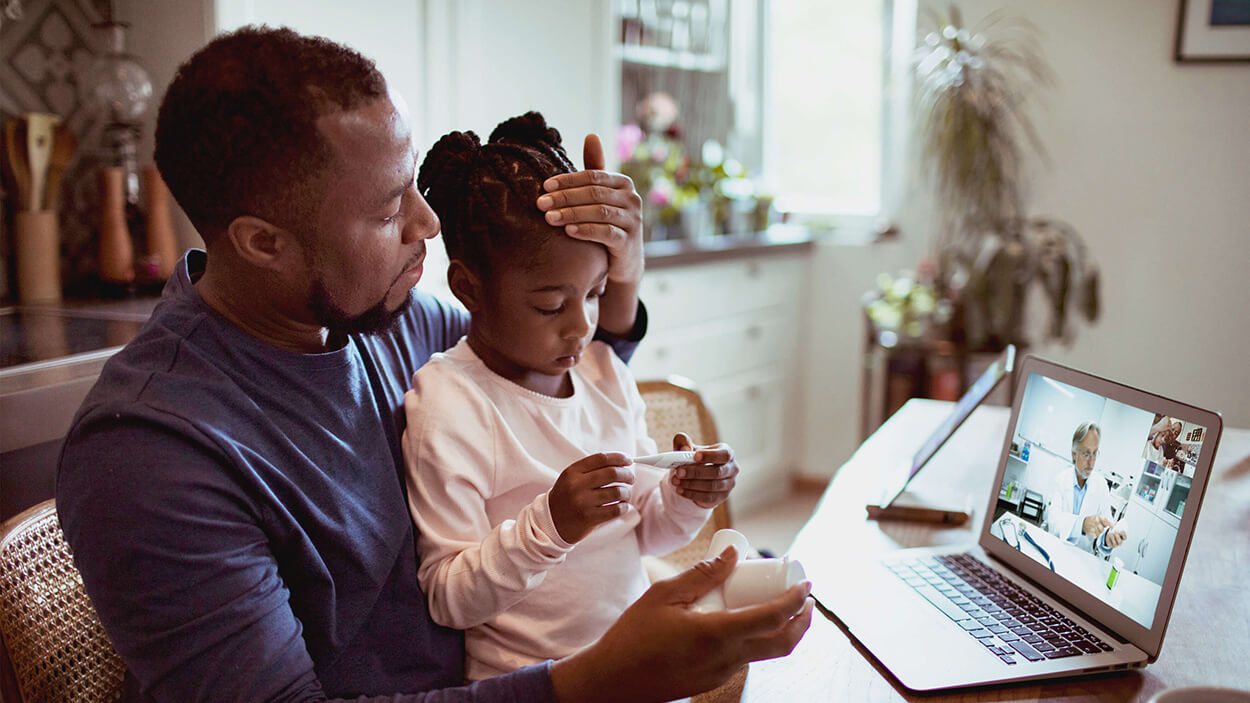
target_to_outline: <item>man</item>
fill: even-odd
[[[1164,418],[1165,423],[1160,423],[1153,427],[1150,433],[1145,447],[1143,451],[1143,458],[1160,465],[1164,462],[1164,448],[1168,439],[1170,428],[1170,423],[1166,423],[1167,418]]]
[[[1099,426],[1091,421],[1079,425],[1073,433],[1072,444],[1073,468],[1059,470],[1052,486],[1045,516],[1048,532],[1087,551],[1096,551],[1104,556],[1125,542],[1128,532],[1122,527],[1110,532],[1113,525],[1110,494],[1106,480],[1094,473],[1101,435]]]
[[[207,252],[192,251],[180,262],[150,322],[107,366],[76,417],[61,457],[56,497],[62,526],[107,633],[128,665],[128,694],[155,700],[299,700],[404,694],[393,700],[656,700],[682,696],[717,685],[748,661],[787,654],[811,622],[806,583],[763,605],[731,613],[695,614],[686,607],[728,576],[731,553],[652,587],[598,642],[565,659],[456,689],[463,681],[463,635],[432,623],[418,585],[415,539],[399,471],[404,392],[415,369],[466,332],[467,318],[434,298],[411,291],[421,275],[426,240],[438,234],[438,221],[415,188],[416,158],[403,109],[371,62],[345,47],[285,30],[247,29],[215,39],[178,70],[157,117],[156,161],[170,188],[205,240]],[[625,177],[592,169],[554,178],[536,205],[571,235],[603,243],[610,251],[609,285],[601,304],[601,336],[627,357],[646,325],[636,294],[642,272],[640,200]],[[738,472],[731,456],[717,455],[682,479],[683,491],[725,490]],[[589,458],[629,478],[628,460],[606,455]],[[603,166],[597,140],[587,139],[587,167]]]
[[[1165,433],[1164,442],[1162,449],[1163,465],[1167,468],[1180,472],[1184,471],[1184,459],[1183,446],[1178,439],[1184,430],[1181,421],[1175,420],[1169,426],[1169,430]]]

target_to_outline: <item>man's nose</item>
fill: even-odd
[[[411,213],[404,225],[402,235],[405,242],[410,243],[435,237],[440,233],[441,224],[436,214],[413,185],[412,189],[405,195],[405,199],[410,201]]]

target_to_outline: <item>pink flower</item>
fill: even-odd
[[[662,133],[675,123],[679,115],[679,109],[676,102],[672,96],[664,92],[652,92],[639,101],[635,108],[636,117],[642,124],[648,133]]]
[[[647,194],[647,199],[652,203],[659,206],[664,206],[671,202],[674,192],[674,184],[667,177],[663,177],[656,180]]]
[[[619,161],[623,163],[631,160],[636,147],[643,141],[644,134],[641,128],[635,124],[620,125],[617,135],[617,141],[618,157]]]

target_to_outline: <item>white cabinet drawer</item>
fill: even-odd
[[[631,368],[637,378],[663,378],[672,374],[688,377],[701,386],[726,377],[761,367],[786,362],[793,352],[799,332],[797,317],[790,308],[784,307],[690,326],[677,330],[658,331],[645,337],[631,361]]]
[[[703,320],[781,305],[797,308],[800,300],[805,260],[794,258],[770,258],[766,259],[714,263],[648,272],[641,283],[640,297],[647,306],[651,330],[663,330],[681,327]]]
[[[745,511],[783,495],[789,490],[786,427],[786,393],[789,387],[778,368],[766,373],[758,374],[705,390],[705,399],[714,416],[720,439],[733,447],[741,470],[731,498],[734,511]]]

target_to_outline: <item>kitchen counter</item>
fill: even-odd
[[[28,367],[42,367],[69,358],[122,346],[133,337],[150,312],[121,313],[59,306],[55,307],[21,307],[0,309],[0,379],[7,379],[19,371],[29,371]]]
[[[136,335],[159,299],[141,298],[133,300],[0,308],[0,504],[0,521],[53,495],[56,462],[60,444],[80,404],[96,380],[107,359]]]
[[[648,269],[671,267],[739,258],[746,258],[811,250],[814,240],[806,227],[780,224],[771,226],[766,231],[736,235],[717,235],[695,239],[684,239],[651,241],[643,245]]]

